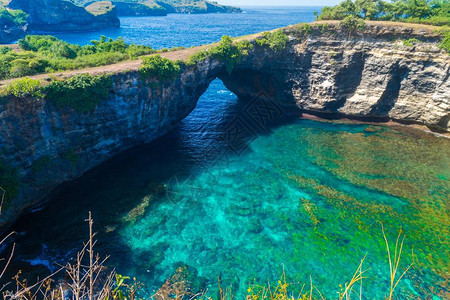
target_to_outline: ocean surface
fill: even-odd
[[[224,35],[236,37],[274,29],[303,22],[314,22],[314,12],[320,11],[321,7],[253,7],[243,8],[243,13],[237,14],[170,14],[166,16],[138,17],[120,17],[121,27],[89,32],[52,34],[71,43],[84,45],[95,39],[99,39],[101,34],[112,38],[123,37],[126,42],[151,46],[156,49],[182,46],[186,47],[197,46],[218,41]]]
[[[251,284],[276,283],[284,274],[294,292],[309,290],[310,279],[326,298],[333,298],[351,278],[364,257],[363,270],[368,270],[362,286],[363,299],[383,299],[390,289],[389,266],[381,223],[393,250],[399,230],[405,235],[398,277],[409,264],[414,263],[397,288],[395,299],[445,299],[448,292],[450,229],[448,209],[450,190],[450,143],[448,139],[410,128],[326,121],[320,122],[284,115],[283,109],[270,102],[276,113],[265,119],[250,112],[260,104],[258,99],[248,102],[241,101],[216,79],[201,98],[196,109],[172,132],[150,144],[134,148],[87,173],[84,177],[69,185],[48,203],[21,217],[12,229],[17,232],[15,257],[9,269],[21,269],[28,278],[46,275],[74,257],[88,236],[86,217],[92,211],[98,241],[97,250],[102,256],[110,255],[108,265],[123,275],[134,276],[145,285],[142,295],[151,295],[169,278],[182,271],[194,292],[205,288],[213,298],[217,295],[218,281],[242,299]],[[156,48],[197,45],[217,41],[224,34],[238,36],[314,19],[313,12],[319,8],[247,8],[244,14],[182,15],[142,18],[122,18],[122,28],[88,33],[57,35],[68,41],[83,44],[103,34],[110,37],[123,36],[127,42],[150,45]],[[242,128],[236,136],[236,127]]]

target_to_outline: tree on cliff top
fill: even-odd
[[[355,16],[363,19],[374,20],[387,20],[429,24],[436,25],[450,25],[450,3],[445,0],[394,0],[390,1],[376,0],[345,0],[333,7],[324,7],[318,17],[319,20],[342,20],[349,16]]]

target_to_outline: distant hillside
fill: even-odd
[[[216,2],[201,0],[113,0],[112,2],[115,7],[119,16],[142,16],[165,15],[169,13],[187,13],[191,14],[208,13],[237,13],[241,12],[241,8],[221,5]],[[72,0],[73,3],[87,7],[106,1],[81,0]]]
[[[19,9],[25,12],[29,15],[27,22],[30,30],[47,31],[74,31],[91,30],[108,27],[117,27],[121,25],[114,7],[110,1],[103,1],[98,3],[89,9],[77,5],[71,0],[11,0],[7,7],[15,9]]]
[[[114,0],[110,1],[88,0],[0,0],[0,44],[8,43],[23,37],[29,31],[46,31],[50,32],[61,31],[79,31],[94,30],[109,27],[120,27],[120,21],[118,16],[162,16],[171,13],[185,13],[189,14],[212,13],[241,13],[241,8],[221,5],[214,1],[198,0]]]
[[[27,21],[28,15],[21,10],[13,10],[5,7],[10,2],[7,0],[0,0],[0,43],[6,43],[19,38],[25,34],[27,27]]]

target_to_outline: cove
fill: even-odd
[[[310,275],[323,294],[331,298],[353,274],[363,256],[367,254],[364,266],[370,270],[363,286],[367,298],[381,299],[389,288],[389,269],[379,222],[384,223],[389,241],[394,242],[399,228],[406,233],[402,268],[411,262],[414,248],[415,265],[399,286],[398,299],[442,297],[448,291],[444,281],[448,274],[449,220],[447,208],[450,191],[450,149],[448,139],[403,127],[395,129],[383,126],[302,120],[295,116],[282,116],[274,113],[270,123],[258,123],[246,113],[251,102],[239,100],[216,80],[200,100],[196,108],[176,129],[149,145],[135,148],[94,169],[63,191],[42,208],[21,217],[13,228],[18,233],[15,259],[10,269],[22,269],[28,276],[44,275],[74,256],[87,235],[87,225],[83,222],[89,210],[93,212],[100,254],[111,256],[108,264],[121,274],[135,276],[146,285],[146,293],[150,295],[181,266],[187,268],[195,289],[208,289],[213,296],[217,291],[217,278],[225,286],[231,286],[239,297],[244,295],[250,282],[278,281],[284,269],[289,282],[308,283]],[[229,138],[237,124],[241,124],[241,138],[237,144]]]

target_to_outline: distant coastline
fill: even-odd
[[[241,8],[223,5],[205,0],[179,2],[172,0],[160,0],[156,1],[144,0],[136,2],[129,0],[105,1],[74,0],[70,1],[66,0],[53,1],[47,0],[12,0],[2,2],[0,6],[3,16],[0,20],[2,27],[0,34],[0,44],[7,44],[17,40],[29,33],[72,32],[87,32],[107,28],[120,28],[120,17],[135,16],[166,16],[170,14],[201,14],[224,13],[242,13]]]

